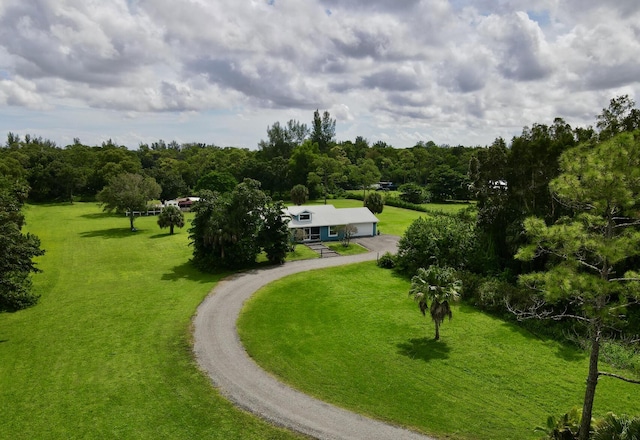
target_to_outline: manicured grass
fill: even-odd
[[[379,220],[378,229],[381,233],[401,236],[409,225],[416,219],[422,216],[428,216],[429,214],[422,212],[415,211],[399,208],[389,206],[385,206],[382,213],[375,215]],[[329,204],[333,204],[336,208],[357,207],[362,207],[362,201],[351,199],[335,199],[326,201]],[[319,201],[312,202],[309,203],[315,203]],[[323,203],[321,200],[319,203]]]
[[[340,242],[325,242],[324,244],[329,248],[333,250],[339,254],[345,256],[350,255],[354,255],[368,252],[368,250],[361,246],[355,243],[351,243],[346,247]]]
[[[292,261],[308,259],[319,258],[320,255],[306,246],[298,243],[295,247],[294,251],[288,253],[286,261]]]
[[[194,270],[188,262],[191,253],[185,227],[172,236],[157,227],[155,216],[136,219],[137,233],[129,232],[127,218],[102,213],[97,205],[80,203],[72,205],[28,206],[26,210],[29,231],[38,235],[47,254],[38,260],[43,272],[34,277],[34,289],[42,295],[40,303],[31,309],[9,314],[0,314],[0,439],[72,439],[76,438],[177,439],[286,439],[294,437],[239,410],[222,398],[196,366],[191,349],[191,318],[199,304],[222,275],[206,275]]]
[[[531,439],[541,437],[532,430],[544,424],[548,415],[560,415],[574,406],[581,406],[588,361],[584,353],[553,341],[542,340],[519,328],[464,305],[453,306],[453,320],[443,322],[440,341],[433,341],[434,325],[419,313],[417,306],[408,296],[409,282],[369,263],[298,274],[276,282],[262,290],[246,305],[239,323],[242,341],[253,358],[261,365],[297,388],[322,399],[378,418],[388,420],[445,438],[468,439]],[[596,416],[610,411],[640,415],[639,386],[603,377],[598,386],[595,407]]]
[[[474,205],[476,201],[471,201],[467,202],[463,201],[454,201],[456,202],[442,203],[427,203],[420,205],[431,211],[448,213],[450,214],[454,214],[466,208]],[[399,199],[400,191],[385,191],[381,192],[382,196],[387,198],[391,197]],[[362,196],[362,191],[351,190],[347,192]],[[362,201],[358,201],[359,205],[357,206],[362,206]],[[333,200],[327,202],[333,204]],[[324,201],[319,201],[319,203],[324,203]]]

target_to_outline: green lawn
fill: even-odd
[[[401,236],[410,224],[419,217],[430,215],[426,213],[388,206],[385,206],[382,213],[375,215],[379,220],[378,229],[380,233]],[[326,202],[333,205],[337,208],[356,207],[362,207],[362,201],[351,199],[333,199]],[[320,204],[324,201],[311,201],[310,204]]]
[[[137,234],[128,231],[128,218],[100,213],[98,205],[78,203],[74,205],[26,206],[27,229],[40,237],[47,254],[38,260],[42,273],[33,277],[35,290],[42,295],[40,303],[33,308],[15,313],[0,314],[0,439],[84,439],[89,438],[166,439],[287,439],[293,436],[238,410],[219,395],[195,364],[191,349],[190,324],[196,308],[220,277],[198,273],[187,263],[191,252],[185,227],[172,236],[157,227],[155,216],[136,219]]]
[[[419,313],[417,306],[408,296],[409,282],[369,263],[298,274],[276,282],[262,290],[246,305],[239,323],[242,340],[252,357],[268,370],[305,392],[345,407],[446,438],[483,439],[531,439],[541,437],[532,430],[544,424],[548,415],[564,413],[574,406],[581,406],[588,359],[584,353],[553,341],[541,340],[517,327],[463,305],[453,306],[453,321],[443,323],[440,342],[433,341],[433,324]],[[594,407],[597,415],[612,411],[619,413],[640,414],[639,386],[608,378],[601,378]]]
[[[348,246],[344,246],[341,242],[325,242],[324,244],[329,248],[341,255],[346,256],[351,255],[355,255],[368,252],[368,250],[358,244],[354,243],[350,243]]]

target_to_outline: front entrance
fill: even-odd
[[[320,228],[318,227],[307,227],[309,228],[304,228],[304,241],[320,241]]]

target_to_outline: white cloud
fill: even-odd
[[[520,0],[506,2],[455,0],[358,0],[270,1],[138,0],[89,1],[75,0],[4,1],[0,6],[0,115],[21,113],[21,118],[0,118],[0,130],[17,132],[41,123],[41,136],[67,138],[70,125],[86,136],[122,138],[133,141],[151,136],[154,128],[160,137],[255,147],[271,123],[293,119],[309,122],[314,109],[329,109],[336,120],[339,140],[361,135],[372,142],[381,139],[401,148],[421,140],[467,145],[488,144],[497,136],[509,138],[531,123],[551,123],[559,115],[575,125],[594,124],[594,117],[617,93],[628,93],[637,98],[640,87],[640,6],[636,0],[624,0],[610,4],[589,0],[531,2]],[[60,111],[61,107],[83,109],[78,112]],[[42,111],[52,111],[52,118],[42,118]]]

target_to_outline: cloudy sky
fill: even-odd
[[[439,144],[488,145],[498,136],[508,138],[534,123],[551,123],[557,115],[575,126],[594,125],[595,117],[614,97],[625,93],[640,102],[640,2],[636,0],[243,0],[1,0],[0,9],[0,143],[9,132],[47,137],[63,147],[77,137],[85,144],[96,145],[110,138],[131,148],[160,139],[255,148],[271,123],[293,119],[310,124],[315,109],[328,110],[337,121],[337,140],[348,140],[360,136],[404,148],[429,139]]]

